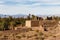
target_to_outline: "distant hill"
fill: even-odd
[[[0,14],[0,18],[1,16],[2,18],[11,16],[16,18],[21,17],[27,18],[26,17],[29,15],[25,14],[20,14],[12,15],[8,15]],[[54,15],[35,15],[41,17],[53,16],[59,16],[60,18],[60,15],[58,14]]]
[[[21,17],[27,17],[27,15],[23,14],[11,15],[6,15],[0,14],[0,18],[1,16],[2,18],[11,16],[16,18]]]
[[[19,14],[15,15],[11,15],[11,16],[16,18],[21,17],[27,17],[27,15],[23,14]]]

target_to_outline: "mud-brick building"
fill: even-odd
[[[40,25],[39,26],[39,21],[37,20],[27,20],[25,24],[26,27],[39,27]]]
[[[58,26],[58,21],[54,20],[39,20],[41,21],[35,20],[27,20],[25,24],[27,24],[25,26],[29,28],[38,29],[44,29],[45,31],[54,29],[54,28]]]

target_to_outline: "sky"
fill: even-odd
[[[0,0],[0,14],[12,15],[21,14],[29,14],[42,15],[55,15],[60,14],[60,0]]]

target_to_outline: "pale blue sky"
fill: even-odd
[[[18,14],[22,14],[20,13],[25,14],[30,14],[28,13],[32,14],[36,14],[45,15],[49,15],[53,14],[51,15],[56,14],[54,15],[59,14],[60,14],[60,0],[0,0],[0,14],[6,14],[11,15],[15,14],[13,15]]]

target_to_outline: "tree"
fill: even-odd
[[[27,17],[28,20],[31,20],[31,15],[30,13]]]
[[[52,20],[53,18],[52,17],[48,17],[47,15],[47,20]]]
[[[10,17],[8,18],[10,22],[13,20],[12,16],[8,16]]]
[[[32,15],[32,20],[33,20],[37,17],[35,15]]]

